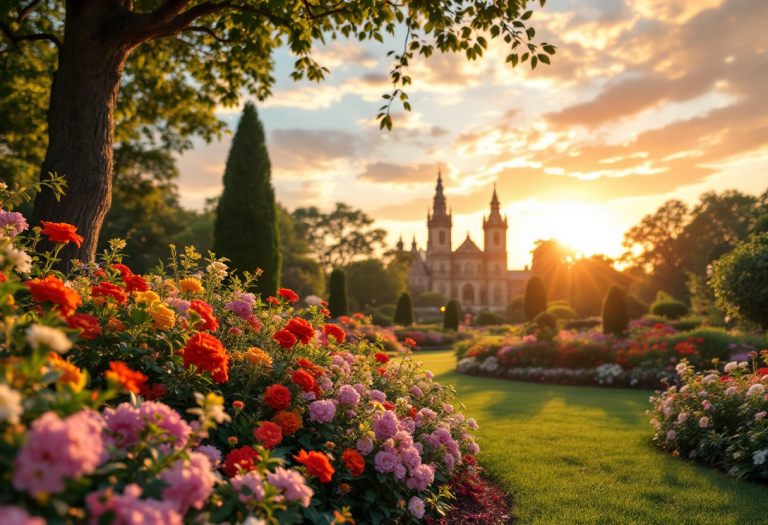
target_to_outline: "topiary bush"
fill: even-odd
[[[349,310],[348,303],[348,299],[346,283],[346,275],[344,271],[340,269],[335,269],[330,273],[329,284],[329,294],[328,307],[331,317],[336,318],[347,315]]]
[[[682,332],[689,331],[693,330],[702,326],[703,318],[696,316],[689,316],[676,321],[669,323],[675,330]]]
[[[397,304],[395,314],[393,319],[395,323],[404,326],[408,326],[414,323],[414,313],[410,295],[408,292],[404,292],[400,297]]]
[[[595,327],[600,325],[601,321],[597,319],[588,319],[584,320],[575,320],[564,323],[563,328],[567,330],[574,330],[578,331],[587,330]]]
[[[542,279],[538,276],[532,276],[527,283],[523,311],[526,320],[532,321],[541,313],[545,312],[547,308],[547,293]]]
[[[558,319],[569,320],[575,319],[577,316],[576,312],[568,306],[560,305],[550,306],[547,312],[553,315]]]
[[[627,304],[622,291],[617,285],[613,285],[608,291],[604,300],[602,310],[603,334],[612,334],[620,337],[628,331],[629,318]]]
[[[445,329],[457,331],[459,327],[459,311],[457,302],[454,299],[448,302],[444,315],[443,324]]]
[[[557,318],[549,312],[542,312],[535,317],[534,321],[538,326],[539,328],[546,329],[557,329]]]
[[[663,317],[667,319],[678,319],[688,314],[689,308],[687,304],[681,301],[676,300],[668,300],[656,301],[651,305],[650,310],[651,314]]]
[[[505,319],[502,315],[492,312],[488,310],[483,310],[476,317],[474,322],[475,326],[492,326],[501,325],[505,323]]]

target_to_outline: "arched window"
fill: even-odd
[[[474,275],[474,266],[473,264],[468,262],[465,266],[465,274],[469,276]]]
[[[498,246],[500,243],[500,233],[498,232],[494,232],[494,244]]]
[[[440,231],[439,234],[439,244],[441,245],[445,244],[446,236],[446,235],[445,231]]]

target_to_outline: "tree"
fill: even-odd
[[[329,293],[328,308],[332,317],[338,317],[347,315],[348,311],[348,302],[346,276],[344,271],[340,269],[335,269],[330,273],[329,286]]]
[[[268,2],[260,0],[223,1],[170,0],[69,0],[65,3],[10,0],[0,12],[0,30],[3,40],[0,56],[18,54],[29,60],[42,44],[59,56],[47,114],[49,140],[40,175],[55,171],[68,177],[69,192],[58,204],[50,191],[42,191],[36,197],[33,219],[74,223],[86,237],[80,249],[70,242],[62,257],[93,260],[99,230],[110,204],[116,107],[121,88],[154,86],[160,89],[179,82],[176,103],[186,94],[205,117],[211,117],[216,103],[233,106],[245,90],[261,100],[269,95],[274,82],[272,52],[284,43],[299,59],[294,63],[293,79],[322,80],[327,70],[311,59],[312,41],[341,36],[383,41],[382,32],[394,33],[398,24],[405,27],[407,51],[395,56],[396,65],[391,72],[393,88],[380,112],[381,126],[391,129],[390,105],[397,98],[407,111],[411,107],[402,88],[412,81],[404,72],[415,51],[428,58],[435,50],[465,53],[468,59],[476,59],[488,45],[484,36],[503,37],[512,49],[507,59],[513,66],[531,56],[532,69],[540,62],[548,63],[556,48],[542,43],[541,50],[529,40],[536,34],[532,28],[526,30],[522,20],[530,18],[530,12],[522,13],[523,0],[498,0],[491,6],[481,0],[406,1],[402,4],[356,0],[340,3],[333,0]],[[145,92],[136,92],[130,103],[140,108]],[[162,126],[168,115],[156,114],[151,123]],[[130,58],[139,53],[149,60],[131,63]],[[121,83],[130,74],[137,75],[128,83]],[[519,58],[517,49],[522,46],[525,54]]]
[[[355,210],[345,203],[337,202],[333,211],[329,213],[322,213],[317,207],[299,208],[292,213],[294,219],[298,224],[314,255],[326,268],[345,267],[355,260],[373,255],[377,248],[384,247],[384,240],[387,234],[386,230],[379,228],[372,228],[374,221],[361,210]]]
[[[406,288],[407,274],[400,269],[397,261],[391,261],[386,267],[382,260],[372,258],[348,264],[346,271],[350,300],[356,308],[362,310],[375,305],[394,304]]]
[[[534,320],[539,314],[547,310],[547,293],[542,279],[538,276],[534,275],[527,283],[523,311],[526,320],[530,322]]]
[[[713,290],[719,306],[730,315],[758,324],[764,330],[768,329],[768,264],[768,233],[763,233],[752,237],[738,246],[730,253],[723,256],[715,263],[710,284]]]
[[[282,258],[281,277],[281,285],[294,291],[301,297],[305,297],[309,295],[324,296],[326,287],[326,279],[321,265],[311,256],[308,245],[302,236],[291,214],[278,203],[277,208]]]
[[[445,310],[444,317],[444,328],[447,329],[457,331],[459,327],[459,314],[457,302],[454,300],[450,300],[447,305]]]
[[[271,166],[263,129],[254,104],[248,102],[245,107],[230,149],[223,179],[224,188],[218,204],[216,220],[214,227],[214,252],[231,260],[230,265],[240,273],[247,271],[254,275],[259,268],[263,271],[256,286],[263,296],[275,295],[280,281],[280,267],[281,263],[280,240],[274,191],[271,181]]]
[[[612,334],[616,336],[620,336],[626,333],[628,329],[629,317],[627,302],[622,291],[618,286],[614,285],[608,291],[603,302],[602,309],[603,334]]]
[[[414,315],[412,303],[410,295],[408,292],[404,292],[398,300],[394,318],[394,322],[403,326],[408,326],[414,323]]]

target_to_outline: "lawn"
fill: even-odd
[[[515,499],[514,515],[518,524],[719,524],[768,524],[768,491],[766,487],[739,481],[659,450],[651,442],[652,432],[645,413],[651,391],[558,386],[473,377],[454,373],[455,359],[451,352],[423,352],[419,357],[440,383],[457,387],[458,400],[466,405],[468,414],[479,420],[480,463]]]

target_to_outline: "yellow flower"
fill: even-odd
[[[253,348],[249,348],[245,355],[245,359],[249,361],[250,363],[258,365],[262,365],[270,371],[272,370],[273,361],[271,357],[267,353],[260,349],[255,347]]]
[[[134,291],[132,294],[137,305],[143,304],[149,308],[155,303],[159,302],[160,298],[158,294],[152,291],[148,291],[142,292],[138,291]]]
[[[182,292],[202,293],[204,289],[200,281],[192,277],[188,277],[181,280],[179,284]]]
[[[161,330],[166,330],[172,328],[176,320],[176,315],[174,311],[166,306],[164,303],[161,302],[152,307],[152,308],[149,312],[154,321],[152,327]]]
[[[50,364],[55,371],[62,372],[62,375],[58,379],[61,384],[68,384],[75,392],[79,392],[85,387],[87,379],[85,373],[80,369],[69,361],[64,359],[57,353],[51,353],[49,357]]]

